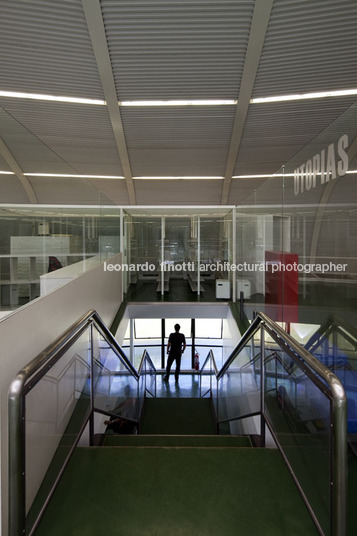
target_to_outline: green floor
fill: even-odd
[[[317,531],[279,454],[275,449],[251,448],[249,438],[215,436],[209,400],[193,398],[147,399],[141,436],[108,436],[103,447],[77,448],[36,532],[36,536],[95,536],[99,535],[148,536],[218,536],[285,536],[316,535]]]
[[[276,450],[244,448],[239,449],[193,448],[82,448],[77,450],[37,531],[36,536],[79,536],[110,535],[137,536],[162,535],[207,536],[211,535],[270,536],[317,535],[316,530],[294,484],[284,466],[280,456]]]
[[[167,398],[163,399],[158,398],[154,399],[147,399],[145,406],[142,425],[140,431],[143,434],[173,434],[208,435],[215,434],[215,429],[212,418],[210,400],[206,399],[178,398]]]

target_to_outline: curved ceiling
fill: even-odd
[[[307,2],[296,0],[72,0],[54,2],[50,0],[1,0],[0,8],[0,203],[127,204],[157,205],[198,204],[242,204],[267,178],[260,175],[274,174],[286,163],[301,153],[355,104],[357,94],[268,102],[255,100],[270,97],[357,89],[356,55],[357,3],[349,0],[311,0]],[[77,98],[81,101],[54,100],[51,96]]]

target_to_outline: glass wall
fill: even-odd
[[[233,280],[227,264],[234,261],[235,243],[233,239],[233,216],[232,207],[201,207],[200,209],[188,207],[177,208],[163,207],[153,208],[141,207],[125,208],[124,217],[124,254],[128,262],[133,264],[133,273],[128,275],[128,284],[126,288],[130,299],[140,293],[140,299],[151,301],[161,298],[176,301],[189,301],[194,297],[209,301],[216,299],[215,279],[226,279],[232,284]],[[226,300],[232,296],[231,290]]]
[[[338,375],[344,385],[348,400],[348,430],[352,433],[356,430],[357,414],[356,326],[357,314],[357,175],[356,141],[357,109],[354,104],[283,166],[279,171],[256,190],[243,206],[237,207],[237,262],[247,263],[241,277],[246,280],[250,293],[245,302],[248,314],[251,318],[256,310],[263,311],[276,321],[283,322],[284,328],[294,336]]]
[[[180,326],[180,332],[185,335],[186,343],[186,349],[182,357],[181,366],[181,370],[192,370],[192,346],[194,343],[194,353],[198,352],[199,362],[202,365],[210,349],[214,349],[214,355],[218,366],[222,366],[223,354],[223,321],[219,318],[198,319],[184,318],[169,318],[164,320],[157,318],[137,318],[131,320],[132,328],[129,320],[123,343],[123,347],[128,357],[132,351],[131,359],[136,369],[138,369],[144,350],[148,351],[149,355],[157,369],[162,369],[162,355],[164,355],[164,366],[166,366],[167,360],[167,346],[170,333],[174,332],[174,326],[177,322]],[[195,337],[192,336],[192,326],[195,333]],[[131,340],[131,329],[132,331],[132,345],[130,344]]]
[[[40,276],[47,273],[80,261],[84,261],[97,255],[101,259],[118,253],[120,246],[120,214],[117,208],[89,207],[82,207],[6,206],[1,206],[0,211],[0,286],[1,290],[0,303],[0,309],[13,309],[24,304],[40,295]]]
[[[237,262],[247,263],[240,276],[250,284],[251,294],[248,302],[252,305],[251,309],[261,307],[276,321],[322,324],[332,312],[355,324],[356,320],[357,288],[356,284],[357,264],[357,161],[354,148],[356,133],[357,108],[352,106],[289,161],[246,200],[244,206],[237,207]]]

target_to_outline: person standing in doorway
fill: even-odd
[[[180,324],[175,324],[174,328],[175,332],[170,334],[168,342],[167,350],[168,358],[165,377],[164,375],[163,380],[168,382],[170,373],[171,367],[174,361],[176,361],[175,379],[177,383],[178,381],[180,371],[181,361],[181,357],[185,350],[186,346],[186,342],[184,334],[180,333]]]

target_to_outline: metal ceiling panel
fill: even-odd
[[[275,0],[253,91],[253,98],[297,93],[357,88],[357,71],[356,67],[357,47],[357,2],[349,0],[311,0],[302,2],[301,0]]]
[[[102,0],[101,5],[117,92],[119,100],[142,99],[152,99],[237,98],[244,62],[254,4],[254,0],[190,0],[119,0],[115,2],[108,0]]]
[[[106,106],[97,106],[24,100],[18,99],[0,98],[0,104],[7,113],[7,123],[1,125],[0,129],[4,140],[22,168],[26,172],[71,173],[75,172],[91,174],[122,175],[122,170]]]
[[[129,204],[129,199],[128,192],[125,181],[120,179],[116,180],[107,180],[103,179],[93,180],[92,179],[87,181],[96,187],[98,191],[109,199],[111,203],[121,205],[125,205]],[[102,202],[103,205],[105,203],[105,199]]]
[[[0,203],[28,203],[29,199],[19,179],[14,175],[0,175]]]
[[[60,95],[78,97],[103,99],[103,92],[80,0],[68,0],[64,2],[55,2],[51,0],[33,0],[29,1],[9,0],[0,0],[0,70],[2,74],[1,90]]]
[[[198,176],[223,176],[234,116],[234,106],[201,107],[175,107],[146,108],[129,107],[122,109],[122,117],[128,149],[134,176],[177,176],[193,175]]]
[[[3,158],[0,154],[0,171],[11,171],[11,170],[8,164]]]
[[[110,204],[109,199],[86,179],[71,179],[47,177],[31,177],[30,182],[34,190],[39,204],[43,203],[70,204]]]
[[[179,180],[166,181],[138,180],[135,185],[137,204],[146,205],[154,204],[157,205],[202,205],[212,204],[216,205],[219,201],[221,193],[222,181],[218,180],[199,180],[195,181]]]
[[[235,168],[234,175],[269,173],[277,172],[282,165],[287,163],[301,148],[307,145],[322,131],[350,107],[353,102],[352,97],[334,98],[318,99],[307,101],[255,104],[250,106],[244,130],[243,137]]]
[[[229,204],[237,205],[242,204],[250,196],[252,192],[260,187],[267,179],[233,179],[230,189],[229,198]]]

